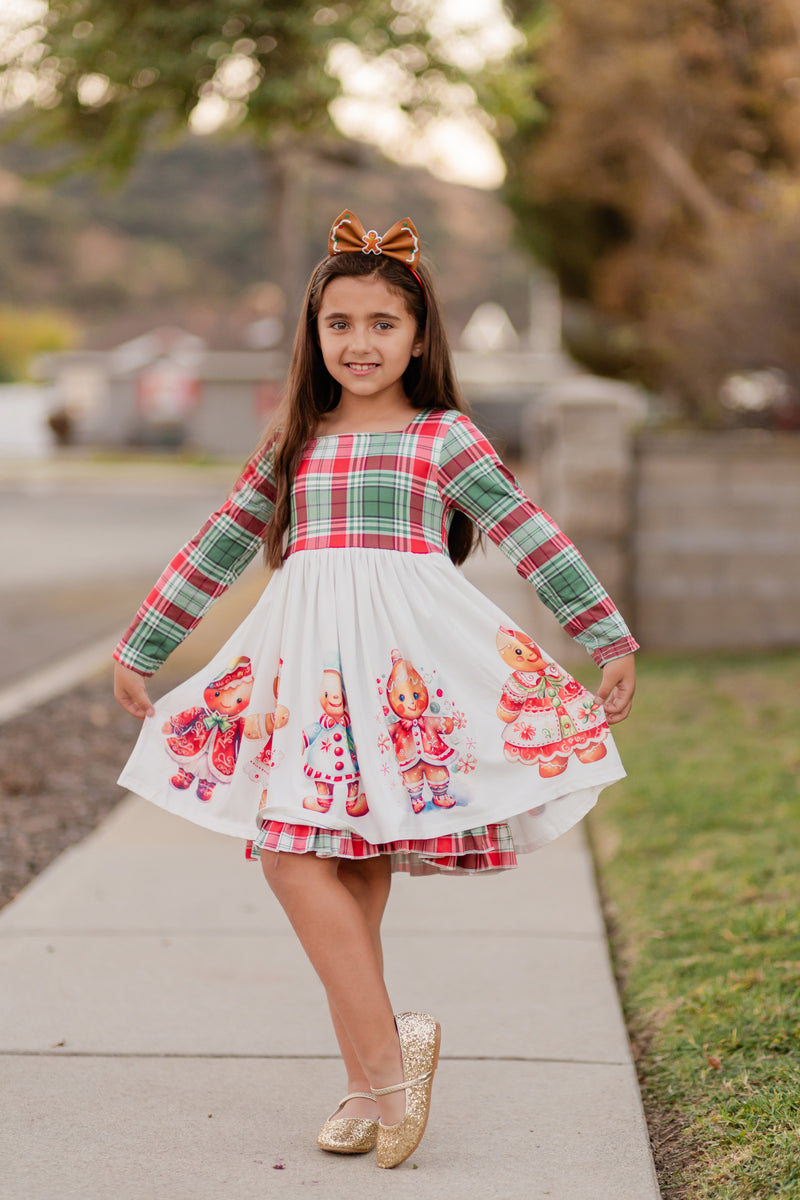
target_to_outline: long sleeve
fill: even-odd
[[[490,443],[465,415],[455,418],[443,440],[439,461],[439,490],[446,503],[464,512],[485,532],[514,565],[518,573],[533,585],[538,595],[569,635],[584,646],[599,666],[639,648],[613,602],[572,543],[547,514],[531,502],[498,457]]]
[[[215,599],[223,593],[243,571],[261,547],[265,531],[273,513],[276,498],[272,450],[261,448],[249,462],[224,504],[210,516],[197,533],[172,559],[139,609],[133,621],[114,651],[114,659],[145,676],[155,672],[192,629],[196,627]]]

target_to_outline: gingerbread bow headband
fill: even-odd
[[[410,219],[399,219],[382,237],[374,230],[366,231],[358,218],[346,209],[334,220],[329,237],[329,256],[345,252],[361,252],[365,254],[385,255],[399,261],[415,274],[420,255],[420,243],[416,228]]]

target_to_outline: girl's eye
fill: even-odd
[[[376,328],[380,330],[390,330],[394,328],[392,324],[388,322],[377,322]]]
[[[342,330],[347,327],[346,322],[342,321],[336,321],[331,323],[330,328],[336,330]]]

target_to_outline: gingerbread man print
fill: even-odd
[[[262,791],[258,814],[260,820],[266,810],[268,798],[267,782],[273,763],[273,735],[276,730],[284,728],[288,722],[290,714],[288,709],[279,702],[280,677],[283,664],[282,658],[279,664],[278,673],[273,682],[273,693],[275,701],[275,708],[263,714],[263,731],[259,730],[259,735],[266,738],[264,746],[246,768],[246,772],[251,779],[262,784]]]

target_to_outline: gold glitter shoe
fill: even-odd
[[[364,1118],[337,1118],[336,1115],[349,1100],[356,1098],[374,1099],[371,1093],[356,1092],[346,1095],[325,1123],[319,1133],[317,1141],[320,1148],[330,1152],[346,1154],[357,1154],[369,1152],[375,1147],[378,1136],[378,1121]]]
[[[401,1049],[404,1079],[402,1083],[385,1088],[373,1089],[374,1097],[402,1090],[406,1091],[406,1112],[402,1122],[388,1127],[379,1122],[377,1134],[377,1166],[391,1169],[406,1160],[419,1145],[426,1127],[430,1104],[433,1076],[438,1063],[441,1034],[440,1026],[428,1014],[408,1012],[395,1016]]]

